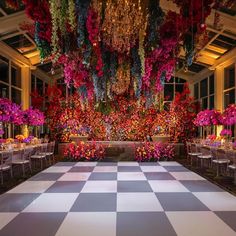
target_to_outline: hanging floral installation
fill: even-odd
[[[68,87],[75,87],[81,100],[85,103],[92,99],[98,103],[111,101],[118,95],[130,96],[130,98],[145,96],[148,106],[155,100],[155,96],[163,89],[163,83],[171,78],[175,69],[182,44],[186,55],[185,65],[190,67],[197,52],[197,45],[200,37],[205,34],[206,25],[205,23],[206,17],[210,14],[212,6],[217,6],[218,0],[206,0],[202,1],[186,0],[170,0],[181,10],[177,13],[170,11],[164,13],[158,0],[143,1],[139,0],[110,0],[106,1],[102,0],[25,0],[19,1],[7,0],[8,5],[17,7],[20,1],[24,6],[26,13],[34,22],[34,38],[39,50],[42,62],[48,58],[52,60],[55,66],[61,66],[63,70],[65,81]],[[224,1],[224,4],[230,4],[230,1]]]

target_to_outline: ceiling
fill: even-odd
[[[214,27],[214,19],[215,11],[214,9],[209,17],[208,17],[206,22],[207,26],[207,39],[199,41],[197,57],[193,64],[189,67],[185,68],[183,63],[184,53],[183,49],[181,50],[179,63],[177,72],[185,74],[185,77],[194,75],[211,66],[224,55],[231,50],[236,47],[236,29],[235,25],[236,21],[236,2],[229,8],[223,8],[219,10],[220,17],[220,21],[217,28]],[[32,22],[25,15],[23,8],[16,11],[6,8],[4,1],[0,1],[0,44],[2,43],[13,49],[23,56],[29,59],[32,65],[36,66],[52,77],[51,62],[48,61],[43,64],[40,63],[38,51],[32,35],[22,29],[22,26]],[[179,11],[175,4],[166,0],[161,0],[160,2],[161,6],[164,11],[172,10]],[[60,78],[62,74],[59,68],[52,74],[56,78]]]

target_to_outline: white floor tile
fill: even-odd
[[[205,180],[204,178],[197,174],[192,172],[169,172],[175,179],[180,180]]]
[[[174,161],[161,161],[158,163],[162,166],[183,166],[179,163]]]
[[[12,220],[19,214],[17,213],[0,213],[0,230]]]
[[[227,192],[196,192],[194,193],[193,193],[197,198],[207,206],[210,210],[215,211],[236,211],[236,197]]]
[[[46,191],[49,187],[55,183],[55,181],[26,181],[9,191],[7,192],[10,193],[42,193]]]
[[[79,194],[80,193],[43,193],[27,207],[25,208],[23,212],[68,212],[74,203]]]
[[[44,173],[63,173],[68,171],[73,167],[65,166],[54,166],[50,167],[46,169],[43,171],[41,172]]]
[[[93,171],[94,172],[117,172],[117,166],[96,166]]]
[[[122,162],[118,162],[118,166],[139,166],[139,163],[137,162],[132,162],[124,161]]]
[[[149,183],[154,192],[189,192],[189,190],[183,185],[178,181],[172,180],[150,180]]]
[[[92,167],[97,165],[97,162],[79,162],[74,165],[76,166],[88,166]]]
[[[118,180],[131,180],[135,181],[140,180],[147,180],[145,175],[141,172],[118,172]]]
[[[141,170],[144,172],[167,172],[167,171],[164,167],[160,166],[141,166]]]
[[[183,212],[179,211],[181,212],[166,212],[166,214],[174,228],[177,234],[177,235],[186,236],[227,236],[235,236],[236,234],[234,231],[219,218],[212,212],[195,212],[197,211],[191,212]]]
[[[154,193],[118,193],[117,196],[117,211],[120,212],[148,212],[159,211],[163,211],[163,209],[160,203]]]
[[[85,172],[78,172],[80,173],[74,172],[68,172],[66,173],[57,180],[60,181],[84,181],[88,180],[88,179],[91,174],[89,171],[89,173]]]
[[[68,214],[57,232],[56,236],[80,236],[78,235],[85,236],[116,236],[116,213],[114,212],[93,212],[95,213],[89,212],[82,212],[78,213],[68,213]]]
[[[117,192],[117,181],[87,181],[84,186],[81,192],[92,193],[99,193],[103,192],[106,193],[113,192]]]

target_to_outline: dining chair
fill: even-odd
[[[13,159],[12,164],[15,165],[21,165],[22,167],[23,178],[24,176],[25,178],[25,168],[28,164],[31,173],[32,173],[31,162],[30,156],[31,156],[33,150],[34,149],[30,147],[26,147],[20,151],[21,152],[15,155],[13,155]]]
[[[1,154],[0,167],[1,179],[1,183],[3,186],[3,172],[7,171],[11,171],[10,172],[11,177],[13,177],[12,166],[12,161],[13,151],[2,151]]]
[[[196,162],[197,159],[196,159],[197,157],[197,156],[202,154],[200,151],[200,149],[201,145],[197,143],[191,143],[190,150],[191,151],[187,154],[190,156],[191,167],[193,164],[194,158]]]
[[[54,156],[55,148],[55,141],[51,141],[53,142],[48,143],[46,155],[49,159],[50,164],[51,164],[51,160],[54,165],[55,161],[55,154]]]
[[[228,164],[228,169],[230,175],[232,171],[233,172],[234,182],[235,185],[236,183],[236,151],[234,150],[228,150],[227,153],[227,155],[231,162],[229,166]]]
[[[211,167],[211,161],[213,156],[212,155],[210,148],[205,146],[201,146],[200,149],[201,154],[199,155],[197,155],[197,157],[200,161],[200,165],[202,169],[204,166],[204,162],[207,162],[208,164],[207,168],[208,167]]]
[[[231,160],[227,159],[225,150],[221,149],[217,149],[216,152],[216,157],[212,160],[212,164],[216,165],[216,171],[217,169],[216,177],[219,177],[223,169],[224,169],[226,173],[227,168],[228,170],[228,166],[230,162],[230,161]]]
[[[48,144],[41,144],[39,145],[34,148],[34,150],[33,154],[29,157],[36,162],[37,161],[41,162],[40,163],[41,171],[43,168],[43,161],[45,161],[45,166],[46,164],[46,156],[45,152],[46,152],[45,150],[47,149],[44,149],[48,147],[46,145]]]

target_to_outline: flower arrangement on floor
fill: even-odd
[[[155,143],[145,142],[145,143],[138,147],[137,148],[135,152],[135,160],[140,162],[157,161],[165,160],[169,160],[173,159],[175,154],[174,151],[174,146],[171,144],[167,143],[163,143],[159,142]]]
[[[66,147],[64,151],[64,156],[66,160],[77,161],[97,161],[103,159],[105,154],[105,150],[103,146],[98,144],[99,143],[94,142],[90,143],[80,142],[78,143],[71,143],[68,145]]]

